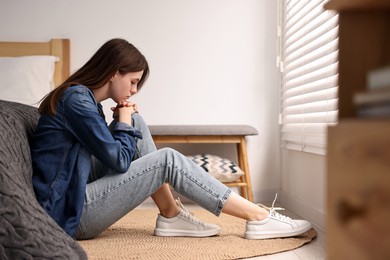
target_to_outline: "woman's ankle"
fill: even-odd
[[[254,219],[248,219],[250,220],[261,221],[267,218],[269,214],[269,210],[268,212],[266,209],[259,207],[257,208],[259,208],[259,212],[252,218]]]
[[[172,207],[164,209],[165,210],[160,209],[160,215],[166,218],[171,218],[175,217],[179,214],[180,210],[175,204],[175,207]]]

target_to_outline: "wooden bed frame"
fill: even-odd
[[[60,85],[69,76],[70,70],[70,43],[69,39],[52,39],[47,42],[0,42],[0,56],[7,57],[27,56],[34,55],[50,55],[58,57],[59,59],[55,66],[54,80],[55,86]]]

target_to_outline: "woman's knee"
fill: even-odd
[[[141,115],[137,112],[132,114],[132,119],[134,127],[143,127],[147,126]]]
[[[165,156],[167,158],[178,156],[182,156],[183,155],[179,153],[179,152],[172,148],[168,147],[164,147],[164,148],[159,149],[159,152],[163,154],[163,156]]]

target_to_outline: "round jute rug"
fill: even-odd
[[[78,241],[88,254],[89,259],[174,259],[237,259],[272,254],[290,250],[300,247],[309,242],[316,237],[317,232],[313,229],[297,237],[278,239],[256,240],[248,240],[243,238],[245,227],[245,221],[223,214],[219,218],[204,210],[194,210],[195,216],[204,221],[218,224],[223,228],[221,234],[217,236],[205,238],[163,237],[155,237],[153,233],[158,212],[156,209],[135,209],[109,228],[96,238],[91,240]]]

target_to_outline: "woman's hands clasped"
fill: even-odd
[[[131,115],[139,110],[136,104],[129,101],[122,101],[118,103],[116,107],[112,107],[111,109],[113,112],[113,117],[118,119],[119,122],[127,123],[127,124],[131,125]]]

